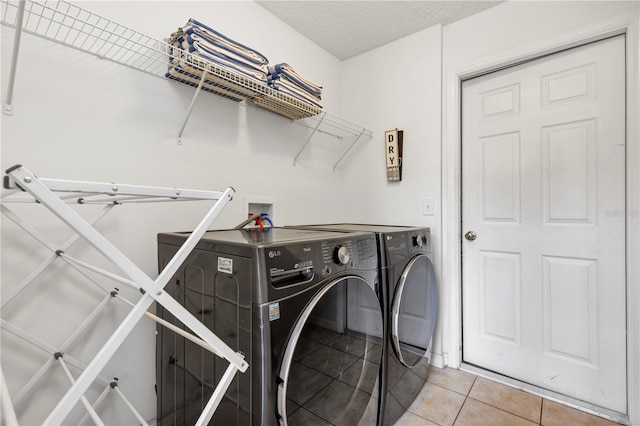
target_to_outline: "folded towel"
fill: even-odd
[[[278,74],[281,76],[285,76],[294,81],[299,85],[304,88],[308,91],[315,94],[320,95],[323,87],[308,79],[303,77],[297,72],[289,65],[285,63],[270,65],[268,67],[269,74]]]
[[[172,57],[170,63],[169,74],[175,77],[179,74],[184,74],[196,80],[198,84],[203,73],[202,69],[206,70],[207,74],[204,85],[214,85],[222,88],[226,91],[230,91],[245,98],[253,96],[257,93],[266,93],[267,89],[266,83],[257,79],[250,78],[226,67],[223,67],[213,62],[200,57],[200,56],[188,53],[178,47],[172,46],[170,53]]]
[[[236,101],[246,100],[250,103],[272,111],[295,120],[322,112],[321,97],[322,87],[297,73],[292,67],[285,63],[268,66],[268,60],[264,55],[225,36],[194,19],[190,19],[187,23],[171,35],[168,41],[171,59],[166,77],[197,87],[202,82],[203,90],[209,91]],[[203,81],[203,70],[208,71]]]
[[[236,65],[253,69],[261,73],[266,76],[268,69],[265,64],[258,64],[253,61],[249,60],[245,57],[236,53],[207,42],[206,40],[194,33],[190,33],[183,37],[177,39],[183,44],[183,48],[185,49],[188,44],[190,51],[196,51],[201,55],[207,57],[215,57],[224,59]]]
[[[259,65],[265,65],[269,62],[266,57],[255,50],[241,44],[225,36],[202,23],[192,18],[190,18],[186,25],[170,36],[169,44],[185,34],[199,36],[204,41],[244,57],[247,60]]]
[[[270,82],[269,86],[280,92],[288,95],[300,100],[318,107],[322,109],[322,105],[317,97],[311,95],[304,91],[299,89],[296,85],[289,84],[286,82],[278,80]]]
[[[210,53],[199,44],[191,44],[183,38],[178,38],[173,44],[173,46],[182,49],[182,50],[199,56],[208,61],[231,69],[245,76],[253,78],[266,83],[267,76],[263,71],[258,70],[252,66],[248,67],[245,63],[232,60],[226,57]]]
[[[296,80],[291,79],[287,75],[283,74],[271,74],[267,76],[267,80],[268,84],[272,84],[276,82],[283,84],[295,90],[302,92],[308,96],[315,99],[319,101],[321,100],[321,95],[317,92],[311,92],[304,87],[299,85]]]

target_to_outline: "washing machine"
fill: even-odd
[[[372,425],[376,423],[382,378],[384,316],[379,294],[381,288],[377,267],[377,243],[374,233],[350,233],[280,228],[208,231],[166,287],[167,291],[232,348],[244,354],[250,366],[245,373],[238,373],[215,413],[211,425],[292,425],[326,424]],[[158,327],[156,352],[157,410],[158,425],[192,425],[206,404],[228,363],[164,327]],[[189,233],[164,233],[158,235],[159,268],[163,268],[187,237]],[[181,325],[159,305],[157,314],[166,320]]]
[[[342,223],[295,226],[300,229],[318,229],[330,231],[353,232],[371,232],[375,234],[379,261],[378,266],[382,288],[379,294],[385,317],[384,327],[382,388],[379,411],[379,424],[393,425],[408,408],[424,386],[430,366],[432,338],[437,314],[438,292],[432,260],[432,250],[430,229],[422,227],[392,226],[363,224]]]

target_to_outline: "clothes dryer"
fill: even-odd
[[[375,234],[369,233],[349,233],[279,228],[208,231],[166,287],[168,291],[232,348],[245,354],[249,367],[245,373],[238,373],[215,413],[211,424],[240,425],[375,424],[381,383],[383,315],[380,303]],[[157,392],[159,425],[193,424],[209,398],[228,363],[165,328],[158,328],[157,345]],[[188,233],[165,233],[158,236],[160,270],[187,237]],[[169,321],[176,322],[169,313],[158,306],[158,315]]]
[[[424,386],[430,368],[432,338],[437,314],[438,294],[434,270],[431,260],[432,252],[430,229],[421,227],[394,226],[342,223],[296,226],[301,229],[316,229],[347,232],[373,232],[376,236],[377,248],[379,261],[378,266],[382,289],[379,293],[385,314],[383,356],[382,396],[380,400],[378,424],[393,425],[408,408]]]

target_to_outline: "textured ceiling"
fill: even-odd
[[[503,1],[463,1],[451,0],[447,1],[419,0],[407,1],[387,0],[379,1],[357,0],[344,1],[340,0],[257,0],[258,4],[339,59],[344,60],[439,23],[445,25],[472,15],[501,3]]]

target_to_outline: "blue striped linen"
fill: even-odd
[[[241,62],[219,55],[214,52],[210,52],[203,46],[197,42],[193,44],[183,38],[178,38],[173,44],[174,46],[186,51],[197,55],[213,63],[229,68],[246,76],[257,79],[263,82],[266,82],[267,76],[265,72],[252,66],[247,66],[246,62]]]
[[[252,78],[203,58],[198,55],[188,53],[176,46],[171,46],[171,52],[170,66],[168,71],[164,76],[192,85],[197,85],[200,81],[202,74],[202,68],[208,71],[203,87],[207,87],[213,91],[221,94],[236,100],[242,100],[253,96],[257,93],[265,93],[267,86],[265,82],[257,79]]]
[[[268,83],[271,87],[278,91],[286,94],[307,103],[311,104],[320,108],[322,108],[319,98],[311,95],[303,90],[301,90],[298,86],[277,80],[274,80]]]
[[[289,78],[285,75],[281,74],[271,74],[267,76],[267,80],[270,85],[275,84],[288,86],[298,91],[303,93],[307,96],[318,101],[322,100],[321,99],[321,94],[317,92],[311,92],[304,87],[299,85],[295,80]]]
[[[197,50],[200,55],[222,58],[236,64],[256,70],[266,75],[268,72],[268,67],[264,64],[256,64],[255,62],[248,60],[244,57],[228,50],[207,42],[197,35],[192,33],[187,33],[186,38],[186,42],[191,46],[192,50]],[[180,41],[184,43],[184,37],[180,37]]]
[[[171,51],[169,68],[165,76],[172,79],[194,86],[199,85],[203,68],[208,71],[206,78],[202,86],[204,90],[213,92],[234,100],[242,100],[253,97],[258,93],[266,93],[267,59],[264,55],[225,36],[196,20],[192,18],[186,24],[171,35],[168,41]]]
[[[268,65],[268,59],[263,55],[254,49],[252,49],[227,37],[204,24],[192,18],[188,22],[179,32],[192,35],[196,34],[201,37],[205,41],[211,44],[219,47],[241,56],[245,58],[249,61],[259,65]]]
[[[269,65],[268,70],[269,75],[276,75],[280,77],[285,77],[298,85],[302,88],[311,93],[319,96],[321,95],[322,87],[316,83],[302,76],[291,66],[285,63],[279,63],[281,64]]]

